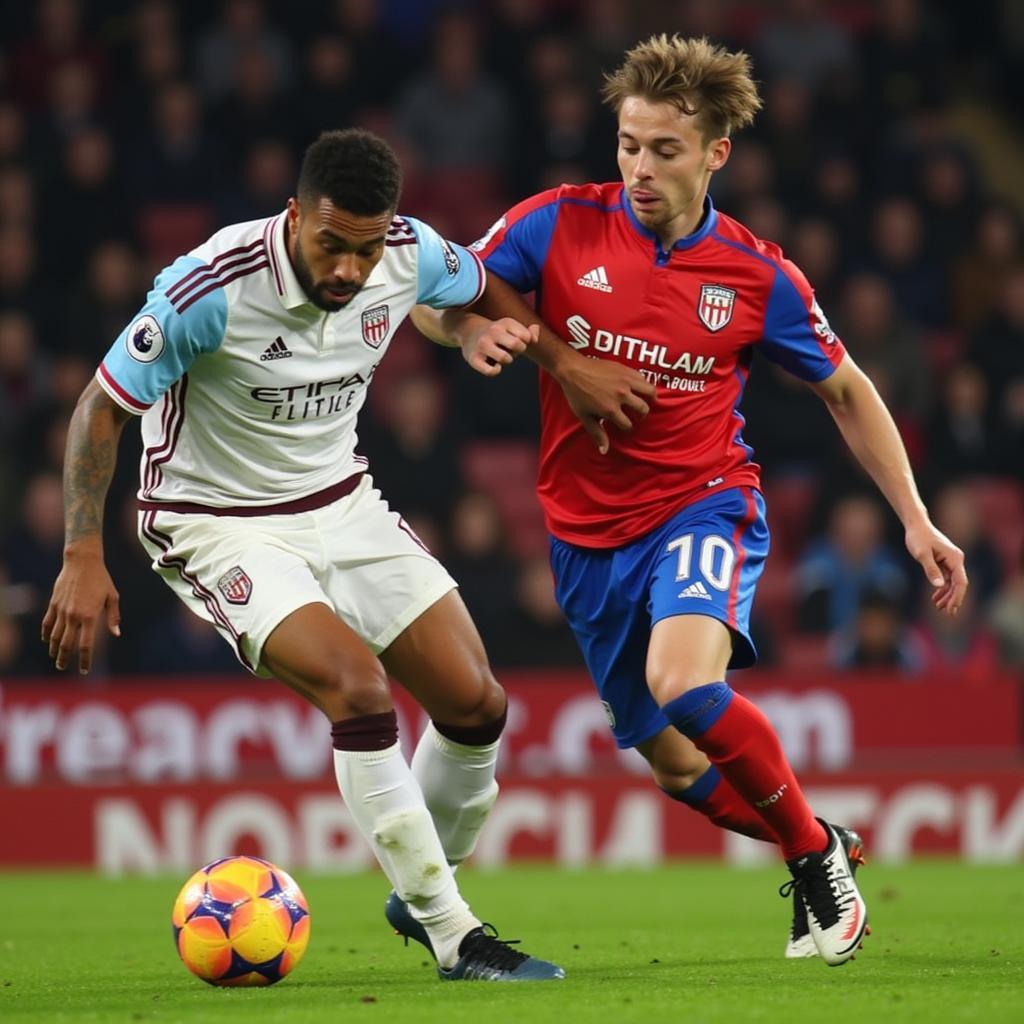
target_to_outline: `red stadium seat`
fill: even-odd
[[[137,216],[137,230],[148,259],[161,266],[171,263],[176,257],[189,251],[206,240],[216,228],[212,206],[202,203],[168,203],[164,204],[152,204],[142,207]]]
[[[1000,558],[1006,578],[1014,577],[1020,570],[1024,553],[1024,485],[1012,478],[992,477],[979,477],[970,483],[983,531],[993,544]]]
[[[765,567],[758,583],[754,606],[754,612],[758,618],[771,628],[772,633],[779,642],[791,633],[793,625],[793,563],[774,550],[765,563]]]
[[[763,485],[769,525],[772,537],[773,557],[780,557],[788,561],[797,558],[807,541],[813,511],[818,495],[818,484],[811,476],[797,474],[789,474],[766,480]]]
[[[829,651],[830,637],[826,635],[812,635],[790,634],[779,645],[779,659],[783,670],[795,674],[820,674],[829,669]]]
[[[463,244],[468,244],[481,237],[502,212],[511,204],[501,188],[500,178],[494,171],[484,168],[450,168],[443,174],[432,178],[429,196],[424,196],[419,206],[408,210],[422,217],[447,238]]]

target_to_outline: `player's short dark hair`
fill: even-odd
[[[360,216],[372,216],[396,209],[401,191],[402,173],[397,156],[389,144],[370,131],[353,129],[324,131],[305,151],[296,190],[301,203],[315,203],[325,197],[336,207]]]

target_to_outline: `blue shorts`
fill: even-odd
[[[726,623],[733,635],[733,653],[728,668],[745,668],[755,663],[757,655],[749,634],[750,607],[769,547],[764,501],[759,491],[747,486],[724,490],[685,507],[664,524],[623,547],[611,549],[584,548],[551,538],[551,559],[557,599],[577,639],[608,716],[618,746],[631,748],[663,731],[669,724],[651,695],[646,680],[646,662],[651,631],[655,623],[672,615],[695,614],[709,616]]]

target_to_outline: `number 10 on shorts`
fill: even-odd
[[[700,539],[698,562],[699,573],[707,584],[720,591],[728,591],[735,562],[735,553],[732,547],[723,537],[713,534],[709,534]],[[665,550],[677,552],[676,582],[680,582],[691,578],[695,536],[692,532],[670,540]]]

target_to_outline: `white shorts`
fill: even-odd
[[[156,571],[193,612],[214,624],[246,668],[262,678],[271,675],[261,664],[261,649],[274,628],[296,609],[316,601],[328,605],[378,655],[413,621],[457,585],[442,565],[431,555],[400,516],[391,510],[366,474],[350,494],[312,511],[254,517],[226,516],[148,510],[139,512],[139,535]]]

